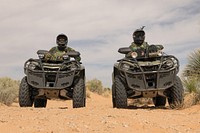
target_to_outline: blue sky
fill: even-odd
[[[55,40],[56,36],[61,33],[65,33],[69,39],[69,46],[75,49],[81,53],[82,62],[86,69],[86,79],[89,80],[96,78],[102,81],[103,85],[106,87],[111,87],[112,81],[112,73],[113,65],[117,59],[124,57],[116,51],[121,47],[129,46],[132,41],[132,34],[134,30],[144,25],[146,34],[146,41],[150,44],[161,44],[165,47],[164,52],[175,55],[180,61],[181,69],[180,74],[187,62],[187,56],[196,49],[200,48],[200,0],[162,0],[158,1],[154,0],[145,0],[141,1],[131,0],[83,0],[43,0],[39,1],[33,0],[0,0],[0,47],[1,45],[0,54],[1,58],[0,73],[0,77],[8,76],[14,79],[21,80],[24,75],[23,68],[24,62],[30,58],[37,58],[36,51],[39,49],[44,49],[48,50],[52,47],[56,45]]]

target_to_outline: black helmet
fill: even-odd
[[[144,29],[143,31],[144,25],[142,28],[138,29],[133,32],[133,37],[134,43],[140,45],[144,42],[145,38],[145,34]]]
[[[59,34],[56,39],[56,42],[58,46],[59,50],[64,50],[66,48],[68,41],[68,37],[64,34]]]

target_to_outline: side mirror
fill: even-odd
[[[70,57],[74,57],[75,58],[81,55],[80,54],[80,53],[76,51],[69,51],[71,52],[67,52],[67,55]]]
[[[132,51],[131,50],[129,47],[122,47],[124,48],[119,48],[118,52],[122,54],[127,54]]]
[[[49,52],[46,50],[38,50],[37,53],[39,58],[42,59],[43,59],[45,54]]]

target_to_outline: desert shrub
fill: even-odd
[[[200,99],[200,98],[199,94],[192,92],[190,93],[185,93],[184,99],[184,103],[183,108],[187,108],[193,106],[191,105],[195,105],[199,103]]]
[[[183,77],[182,82],[184,86],[186,91],[190,93],[195,93],[200,94],[200,89],[199,91],[200,85],[200,83],[196,77],[187,77],[189,78],[184,78]]]
[[[86,85],[89,91],[94,92],[101,95],[103,93],[103,89],[102,82],[100,80],[95,79],[88,81],[86,84]]]
[[[15,101],[18,96],[19,81],[13,80],[12,79],[7,77],[2,77],[4,78],[0,78],[0,102],[4,104],[9,106],[10,105]]]
[[[100,95],[102,95],[106,97],[108,97],[111,93],[110,88],[104,88],[101,81],[97,79],[92,79],[94,80],[87,81],[86,86],[89,91],[96,93]]]
[[[184,106],[183,106],[184,108],[189,107],[193,105],[195,105],[199,103],[200,101],[200,84],[199,80],[195,77],[184,77],[183,79],[182,77],[182,82],[186,92],[184,98]]]
[[[195,51],[188,56],[188,63],[185,68],[183,72],[183,74],[182,81],[186,91],[187,93],[188,91],[189,95],[185,95],[191,99],[192,99],[192,104],[196,104],[199,103],[200,99],[200,49],[199,49]],[[187,99],[189,98],[184,98]]]
[[[186,77],[196,77],[199,81],[200,79],[200,49],[197,49],[188,56],[188,62],[185,68],[184,67],[183,75]]]
[[[109,88],[104,88],[103,90],[103,94],[101,94],[105,97],[110,97],[111,95],[111,89]]]
[[[88,88],[86,86],[86,98],[91,98],[90,92]]]

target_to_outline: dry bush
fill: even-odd
[[[191,93],[186,93],[184,97],[184,101],[183,108],[187,108],[197,104],[199,104],[200,98],[199,94],[193,92]]]
[[[104,88],[101,81],[97,79],[92,79],[94,80],[87,81],[86,85],[87,91],[86,95],[89,99],[90,95],[89,92],[91,92],[96,93],[105,97],[110,97],[108,96],[112,93],[111,92],[110,88]]]
[[[86,98],[91,98],[90,92],[88,88],[86,86]]]
[[[96,93],[100,95],[103,93],[103,89],[102,82],[100,80],[95,79],[88,81],[86,84],[86,85],[89,91]]]
[[[183,84],[185,88],[186,92],[190,93],[186,95],[185,98],[185,106],[190,106],[199,103],[200,99],[200,49],[197,49],[188,56],[188,63],[184,69],[183,73],[183,77],[182,78]],[[189,103],[187,102],[190,101]]]
[[[111,92],[110,88],[104,88],[104,90],[102,96],[106,97],[110,97],[111,96]]]
[[[2,77],[4,78],[0,78],[0,102],[4,104],[9,106],[10,105],[15,101],[18,96],[19,85],[19,81],[13,80],[12,79],[7,77]]]
[[[184,103],[183,108],[186,108],[191,106],[194,105],[198,104],[200,101],[200,82],[198,78],[196,77],[185,77],[181,79],[183,80],[182,81],[186,91],[184,98]]]

